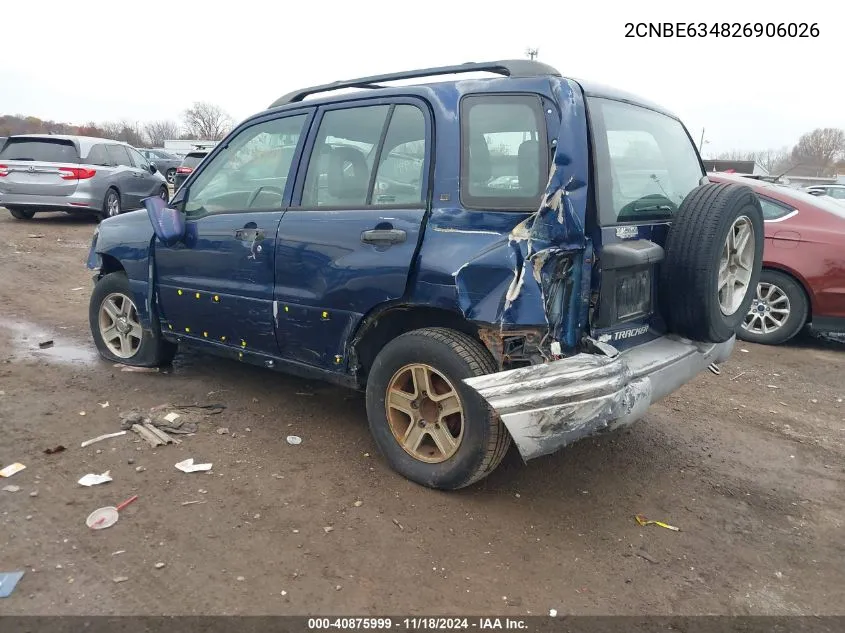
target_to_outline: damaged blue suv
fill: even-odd
[[[342,81],[292,92],[238,126],[185,182],[170,202],[148,198],[145,209],[105,220],[96,231],[87,265],[97,272],[89,310],[92,335],[102,357],[134,366],[169,364],[180,345],[190,344],[241,361],[365,390],[367,414],[374,439],[391,466],[414,482],[454,490],[480,480],[497,466],[513,441],[524,460],[553,452],[583,437],[637,420],[653,403],[732,353],[735,331],[749,308],[759,276],[764,239],[760,203],[749,188],[733,184],[708,184],[698,152],[682,122],[661,107],[605,87],[562,77],[556,69],[536,61],[514,60],[425,69]],[[432,82],[390,87],[392,81],[425,78]]]

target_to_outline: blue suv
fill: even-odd
[[[708,184],[698,152],[682,122],[661,107],[612,89],[563,77],[553,67],[532,60],[514,60],[431,68],[337,82],[289,93],[238,126],[191,175],[170,203],[148,198],[145,209],[103,221],[95,234],[87,266],[97,272],[89,310],[92,335],[103,358],[140,367],[170,363],[179,345],[189,344],[242,361],[364,390],[373,438],[392,467],[413,481],[436,488],[456,489],[482,479],[498,465],[513,441],[524,460],[552,452],[580,438],[637,420],[653,402],[729,356],[759,277],[764,239],[760,203],[749,188],[733,184]],[[442,81],[397,87],[391,81],[437,77]],[[467,72],[488,74],[486,78],[459,77]]]

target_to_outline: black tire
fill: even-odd
[[[159,191],[158,193],[158,197],[162,198],[166,204],[169,200],[169,191],[167,187],[168,186],[162,186]]]
[[[166,171],[165,177],[168,183],[172,185],[174,184],[175,180],[176,169],[175,168],[171,168]]]
[[[109,188],[107,191],[105,196],[101,213],[99,215],[101,221],[110,217],[116,217],[122,213],[122,203],[119,192],[113,188]],[[116,201],[116,210],[111,204]]]
[[[177,345],[163,340],[157,315],[152,315],[150,329],[142,329],[141,339],[136,351],[129,357],[117,356],[108,346],[100,330],[100,308],[106,299],[114,295],[122,295],[134,301],[128,280],[124,272],[116,272],[104,276],[96,283],[89,302],[89,325],[96,347],[103,358],[110,361],[140,367],[155,367],[170,364],[177,350]]]
[[[665,258],[662,264],[659,291],[662,312],[670,331],[696,341],[719,343],[729,340],[737,332],[744,320],[753,298],[760,275],[764,240],[764,228],[762,212],[758,198],[749,187],[743,185],[710,183],[696,188],[684,200],[674,218],[666,241]],[[721,308],[719,298],[719,271],[720,261],[729,231],[734,230],[734,223],[744,217],[751,228],[754,240],[753,261],[747,286],[742,300],[736,302],[733,311],[727,313]]]
[[[763,270],[758,283],[756,294],[744,323],[738,331],[738,337],[749,342],[774,345],[783,343],[794,337],[806,323],[809,311],[808,298],[802,286],[792,276],[773,270]],[[768,332],[762,332],[761,321],[769,310],[786,308],[789,312],[782,324]],[[751,317],[760,304],[765,308],[759,311],[760,317],[752,322]],[[779,294],[769,294],[769,288],[774,288]],[[771,327],[771,321],[767,320],[767,327]],[[751,325],[754,329],[747,329]]]
[[[366,394],[366,401],[370,430],[380,450],[394,469],[412,481],[433,488],[451,490],[467,486],[485,477],[498,466],[510,445],[510,436],[501,421],[475,391],[463,383],[463,379],[495,372],[496,366],[488,351],[478,342],[464,333],[444,328],[425,328],[403,334],[386,345],[377,356],[369,373]],[[463,409],[463,437],[455,453],[441,463],[427,463],[414,457],[401,446],[391,430],[385,404],[387,389],[394,375],[403,367],[415,363],[426,364],[447,378],[457,393]]]
[[[34,212],[23,209],[17,208],[8,208],[9,211],[13,218],[20,220],[31,220],[34,216]]]

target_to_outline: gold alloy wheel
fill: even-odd
[[[459,394],[449,380],[438,371],[426,364],[410,364],[404,366],[394,374],[388,385],[385,401],[387,419],[393,435],[402,448],[414,458],[427,463],[441,463],[454,455],[460,446],[464,431],[464,413]]]

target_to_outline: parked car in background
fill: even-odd
[[[0,206],[7,208],[14,217],[22,220],[31,219],[36,212],[51,211],[94,214],[100,218],[116,216],[126,209],[138,209],[144,198],[156,195],[167,201],[169,195],[166,180],[137,150],[122,142],[99,138],[64,135],[20,135],[8,137],[0,152]]]
[[[208,150],[193,150],[187,154],[176,169],[173,185],[175,190],[179,189],[183,183],[199,165],[209,152]]]
[[[159,172],[163,174],[169,184],[173,185],[175,182],[176,169],[183,163],[181,158],[163,149],[153,148],[154,149],[138,148],[138,150],[151,164],[155,164]]]
[[[148,213],[134,213],[103,223],[93,238],[87,266],[97,271],[89,306],[90,333],[102,357],[137,367],[168,364],[182,343],[241,361],[366,390],[366,409],[373,438],[393,468],[411,480],[434,488],[458,489],[494,471],[513,440],[525,460],[551,453],[579,439],[641,418],[651,403],[672,392],[712,364],[728,359],[757,286],[763,249],[763,216],[754,191],[739,184],[708,184],[696,146],[678,118],[658,106],[610,88],[562,77],[556,69],[537,61],[513,60],[415,70],[306,88],[279,98],[265,111],[241,123],[195,168],[168,206],[154,197],[144,202]],[[490,78],[442,81],[442,76],[468,72],[493,74]],[[427,77],[434,83],[383,87],[383,83]],[[363,86],[368,90],[338,95],[333,90]],[[729,270],[730,286],[717,285],[721,271]]]
[[[799,189],[721,173],[708,175],[711,181],[723,183],[740,183],[751,187],[760,199],[765,221],[765,246],[762,272],[756,294],[744,323],[738,333],[739,337],[752,342],[776,344],[788,341],[807,324],[820,331],[845,332],[845,208],[826,196],[820,197]]]

